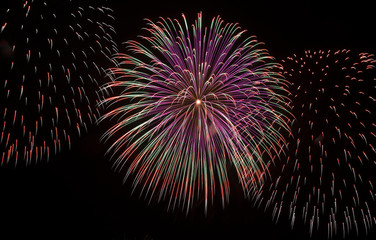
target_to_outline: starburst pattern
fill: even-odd
[[[133,175],[134,186],[140,186],[141,194],[159,199],[169,198],[169,207],[180,206],[188,211],[195,199],[204,199],[206,210],[209,202],[214,200],[214,192],[219,190],[222,203],[227,203],[229,196],[229,183],[228,172],[230,167],[235,170],[245,193],[249,193],[249,187],[257,185],[265,172],[264,158],[273,158],[280,152],[283,138],[279,130],[284,129],[288,131],[285,82],[279,73],[279,66],[254,36],[244,38],[245,30],[241,30],[238,24],[227,24],[219,17],[214,18],[208,27],[203,26],[201,12],[195,23],[189,26],[184,15],[182,24],[177,20],[160,18],[157,23],[147,20],[146,36],[141,36],[142,41],[128,41],[127,45],[129,54],[122,54],[116,58],[119,65],[111,71],[115,80],[102,87],[103,91],[113,93],[102,103],[109,108],[102,119],[117,119],[104,136],[104,139],[113,141],[108,151],[117,156],[114,166],[119,169],[126,168],[125,179]]]

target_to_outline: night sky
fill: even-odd
[[[222,239],[308,239],[310,234],[303,229],[290,230],[289,221],[281,221],[276,225],[271,220],[270,213],[264,214],[262,209],[253,208],[251,200],[244,199],[242,190],[236,183],[231,185],[230,203],[223,210],[219,203],[211,207],[206,216],[200,203],[188,215],[178,210],[167,212],[165,202],[148,204],[146,200],[140,199],[137,194],[131,195],[130,183],[122,184],[123,176],[113,171],[109,157],[105,155],[107,145],[99,141],[105,126],[89,126],[88,132],[79,139],[73,141],[71,151],[64,151],[51,158],[49,163],[43,162],[39,164],[26,167],[20,166],[0,166],[0,239],[109,239],[113,240]],[[208,23],[215,16],[220,15],[225,22],[238,22],[242,28],[247,29],[249,34],[256,35],[259,39],[277,60],[306,49],[348,49],[376,53],[376,42],[374,8],[358,1],[351,4],[343,3],[329,5],[312,1],[302,1],[298,4],[281,1],[275,3],[268,1],[251,1],[246,5],[240,1],[188,1],[182,2],[151,1],[113,1],[108,2],[109,6],[114,9],[116,36],[118,43],[137,38],[141,28],[145,26],[144,18],[155,20],[160,16],[181,19],[181,13],[185,14],[190,22],[196,19],[197,12],[203,11],[204,22]],[[376,230],[372,229],[368,236],[361,235],[358,239],[376,239]],[[124,51],[123,45],[119,44],[120,51]]]

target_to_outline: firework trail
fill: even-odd
[[[234,169],[244,190],[248,193],[248,186],[258,184],[265,169],[262,157],[274,157],[280,150],[284,140],[278,130],[288,128],[287,120],[285,81],[278,72],[280,67],[254,37],[243,37],[245,31],[236,24],[225,24],[220,17],[215,17],[207,28],[203,25],[201,12],[196,21],[190,27],[184,15],[182,21],[161,18],[157,23],[147,20],[146,36],[141,36],[142,41],[129,41],[127,45],[129,54],[123,54],[117,57],[118,67],[111,70],[115,80],[102,87],[104,91],[116,93],[111,95],[102,103],[109,107],[102,119],[117,119],[106,133],[104,139],[113,141],[108,151],[117,156],[115,163],[117,169],[126,169],[125,180],[133,173],[134,177],[133,186],[140,186],[140,194],[158,200],[169,198],[169,210],[179,206],[188,211],[195,199],[203,199],[207,211],[208,202],[214,200],[214,192],[219,190],[223,206],[229,200],[229,187],[228,168]]]
[[[292,104],[292,111],[296,118],[292,123],[291,129],[292,133],[287,152],[287,160],[269,169],[273,180],[266,183],[255,195],[256,199],[255,204],[271,210],[275,221],[284,215],[289,217],[292,229],[295,225],[306,224],[311,237],[315,231],[324,232],[327,238],[353,236],[357,236],[362,230],[366,235],[375,223],[375,194],[374,189],[375,179],[374,175],[375,167],[376,141],[374,116],[375,112],[375,86],[376,76],[374,55],[364,53],[357,54],[347,50],[335,51],[321,51],[307,51],[300,55],[294,55],[282,61],[284,67],[283,74],[292,84],[290,89]]]
[[[8,1],[1,6],[5,8],[1,13],[0,26],[1,63],[0,96],[0,116],[2,120],[0,132],[0,156],[1,164],[16,164],[21,160],[27,165],[44,159],[48,160],[51,154],[56,154],[65,146],[70,147],[74,137],[81,135],[87,128],[88,123],[95,122],[98,115],[98,109],[95,107],[100,97],[97,93],[98,85],[104,82],[99,82],[105,75],[101,66],[110,62],[109,56],[116,51],[116,45],[112,39],[115,30],[107,23],[112,21],[112,10],[93,1],[68,1]]]

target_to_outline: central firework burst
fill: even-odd
[[[194,199],[204,198],[206,210],[209,200],[213,201],[215,190],[219,189],[223,206],[229,199],[229,184],[228,169],[233,167],[245,192],[259,183],[266,169],[263,158],[272,158],[280,152],[284,140],[280,132],[281,129],[289,131],[288,126],[285,81],[278,73],[279,67],[254,36],[243,39],[244,31],[236,24],[224,24],[220,17],[213,18],[209,27],[202,27],[202,13],[198,13],[198,18],[190,28],[183,14],[183,25],[176,20],[160,18],[157,24],[147,19],[147,31],[149,36],[141,36],[142,42],[132,41],[127,42],[129,53],[117,56],[118,67],[110,70],[115,80],[103,86],[102,90],[112,94],[102,103],[106,105],[108,110],[102,119],[110,119],[114,118],[118,120],[104,135],[104,139],[115,139],[110,149],[117,158],[114,166],[127,169],[125,179],[134,174],[134,185],[143,185],[141,193],[162,199],[167,195],[170,200],[169,207],[179,205],[189,210]]]

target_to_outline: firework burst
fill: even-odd
[[[203,26],[201,12],[195,23],[189,26],[184,15],[182,24],[177,20],[160,18],[157,23],[147,20],[147,36],[141,36],[142,42],[132,41],[127,42],[129,53],[117,57],[118,67],[111,70],[115,80],[103,86],[104,92],[113,92],[103,103],[109,108],[103,119],[117,119],[103,137],[114,142],[108,150],[116,156],[115,167],[119,169],[126,168],[125,180],[133,173],[134,186],[140,185],[141,194],[159,199],[169,198],[169,208],[180,206],[188,211],[195,199],[204,199],[206,210],[209,201],[213,201],[215,191],[219,190],[223,206],[229,199],[228,167],[234,168],[244,191],[248,192],[248,187],[259,183],[265,170],[263,157],[274,157],[280,150],[284,140],[278,130],[288,128],[287,120],[285,81],[278,72],[279,66],[257,40],[252,36],[244,39],[245,30],[241,30],[238,24],[225,24],[220,17],[214,18],[208,27]]]
[[[307,224],[311,237],[315,231],[326,232],[328,239],[338,235],[345,237],[349,235],[359,235],[361,230],[366,234],[375,223],[375,195],[374,188],[375,180],[374,173],[375,169],[376,141],[374,116],[375,112],[375,86],[376,76],[374,55],[365,53],[357,54],[347,50],[335,51],[307,51],[301,55],[294,55],[283,60],[284,74],[292,84],[290,89],[293,113],[296,117],[291,126],[292,135],[288,145],[287,160],[270,169],[273,181],[268,182],[256,193],[256,204],[272,210],[274,218],[277,222],[281,215],[289,216],[292,228],[297,224]]]
[[[70,147],[73,139],[87,129],[87,123],[95,122],[98,111],[95,106],[99,100],[96,90],[101,82],[97,82],[105,76],[102,66],[110,62],[108,56],[116,51],[116,45],[111,38],[115,31],[108,23],[112,21],[111,9],[103,6],[99,3],[80,1],[7,1],[1,5],[7,7],[2,11],[0,22],[1,65],[0,114],[2,121],[0,132],[0,156],[1,164],[16,164],[21,160],[27,165],[44,159],[48,160],[51,154],[56,154],[65,146]]]

